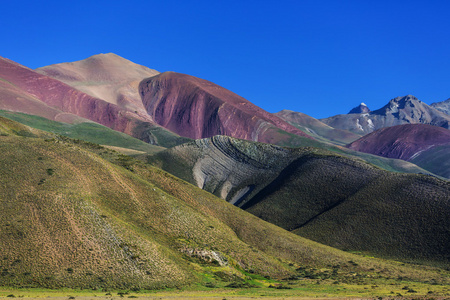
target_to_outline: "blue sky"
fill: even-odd
[[[2,1],[0,56],[6,57],[31,68],[83,59],[95,54],[113,52],[132,61],[160,71],[176,71],[209,80],[229,89],[270,112],[288,109],[302,112],[317,118],[346,113],[361,102],[365,102],[372,109],[378,109],[394,97],[412,94],[428,104],[450,98],[450,23],[447,18],[450,13],[450,1],[383,1],[331,1],[327,0],[303,1],[132,1]]]

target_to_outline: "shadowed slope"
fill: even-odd
[[[449,220],[445,217],[450,211],[450,183],[426,176],[400,174],[388,172],[356,159],[347,158],[325,150],[310,148],[301,148],[295,149],[257,143],[220,136],[216,136],[212,138],[199,140],[158,153],[151,160],[166,170],[268,221],[299,234],[304,226],[313,226],[312,220],[322,217],[325,223],[332,222],[326,217],[343,203],[356,203],[354,208],[350,204],[342,213],[342,219],[350,218],[353,214],[352,210],[363,203],[367,214],[366,220],[361,217],[359,226],[353,226],[350,231],[345,222],[329,227],[324,232],[321,224],[308,230],[308,237],[342,249],[367,251],[377,255],[394,257],[398,259],[444,263],[449,264],[449,253],[444,245],[449,242],[448,238],[442,238],[448,233]],[[384,218],[376,219],[369,217],[372,212],[377,215],[383,213],[387,219],[399,219],[392,230],[387,230],[391,223],[384,223]],[[396,249],[389,249],[385,243],[384,232],[390,232],[388,239],[399,240]],[[397,199],[400,206],[399,210],[391,211],[391,199]],[[352,239],[352,235],[363,235],[366,231],[372,233],[365,239]],[[417,219],[438,220],[429,224],[417,223]],[[421,206],[431,206],[425,211],[416,210]],[[338,241],[330,237],[335,235],[342,237]],[[364,192],[368,190],[378,191],[372,194]],[[402,188],[402,183],[411,188]],[[422,248],[423,243],[430,245]],[[376,228],[381,228],[378,234]],[[433,200],[428,203],[431,196]]]
[[[428,124],[449,129],[450,127],[450,116],[424,103],[411,95],[394,98],[386,105],[380,109],[366,113],[358,114],[353,114],[339,115],[320,120],[332,127],[351,131],[357,134],[366,134],[381,128],[404,124],[413,124],[417,123],[424,124]]]
[[[172,72],[166,72],[140,82],[140,91],[144,105],[149,113],[157,123],[166,128],[183,136],[194,138],[210,137],[219,134],[250,140],[277,144],[286,142],[295,135],[310,138],[308,135],[277,117],[265,111],[239,96],[223,88],[208,81],[191,76]]]
[[[354,142],[348,145],[349,148],[354,150],[392,158],[399,158],[407,161],[411,161],[418,156],[421,156],[420,162],[419,166],[423,167],[428,170],[434,173],[445,177],[449,177],[450,161],[444,160],[442,156],[432,165],[429,161],[426,167],[422,163],[427,163],[426,156],[431,160],[436,154],[433,149],[439,146],[448,148],[450,145],[450,131],[446,129],[434,126],[422,124],[405,124],[381,129],[369,134]],[[426,153],[430,151],[434,152],[432,156]]]

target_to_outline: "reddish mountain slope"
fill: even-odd
[[[158,124],[182,136],[198,139],[218,135],[225,135],[238,138],[269,143],[279,143],[285,141],[295,135],[312,138],[305,133],[281,119],[254,105],[245,99],[228,90],[208,81],[191,76],[172,72],[166,72],[140,82],[140,91],[143,102],[148,112]]]
[[[142,114],[89,95],[78,90],[60,81],[45,75],[40,74],[15,62],[0,57],[0,103],[0,109],[22,112],[41,116],[54,120],[69,122],[74,121],[82,121],[86,119],[96,122],[118,131],[123,132],[148,142],[164,146],[159,140],[164,142],[170,137],[176,140],[180,138],[154,123],[148,114]],[[167,144],[172,146],[178,142],[170,140]]]
[[[347,147],[355,150],[390,158],[397,158],[412,162],[425,169],[438,175],[445,177],[450,178],[450,131],[444,128],[423,124],[405,124],[381,129],[367,135],[348,145]]]
[[[74,114],[99,123],[116,130],[130,134],[132,127],[130,123],[132,119],[137,119],[143,121],[147,121],[146,119],[132,114],[118,107],[118,106],[86,94],[73,88],[68,85],[49,77],[38,73],[21,65],[6,59],[0,57],[0,77],[16,87],[51,107],[61,111]],[[9,103],[11,106],[15,103]]]
[[[450,143],[450,131],[444,128],[423,124],[406,124],[392,127],[383,128],[365,136],[350,144],[348,148],[358,151],[364,152],[391,158],[397,158],[405,160],[409,160],[415,154],[434,146]]]
[[[143,79],[157,75],[159,72],[134,63],[113,53],[95,55],[86,59],[74,62],[56,64],[36,69],[37,72],[57,79],[83,92],[95,97],[117,105],[122,108],[137,113],[142,116],[147,115],[138,91],[139,84]]]

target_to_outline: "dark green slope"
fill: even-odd
[[[306,237],[341,249],[364,252],[405,261],[425,261],[450,264],[450,251],[447,246],[450,242],[450,183],[425,175],[411,175],[391,173],[371,168],[365,168],[347,159],[330,156],[326,157],[308,155],[294,162],[273,182],[254,197],[243,208],[261,218]]]

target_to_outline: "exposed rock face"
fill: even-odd
[[[386,105],[380,109],[368,113],[356,114],[339,115],[324,119],[320,120],[332,127],[351,131],[358,134],[366,134],[381,128],[404,124],[428,124],[449,129],[450,127],[450,116],[427,105],[413,96],[409,95],[407,96],[394,98]]]
[[[318,139],[324,139],[333,143],[338,144],[344,145],[349,143],[359,138],[361,136],[346,130],[337,129],[330,126],[312,117],[300,112],[296,112],[289,110],[283,110],[281,111],[275,114],[275,115],[295,126],[298,127],[312,136]]]
[[[166,72],[142,81],[140,85],[140,91],[145,108],[151,117],[160,125],[182,136],[196,139],[220,135],[225,135],[255,141],[271,143],[277,143],[288,138],[289,133],[304,137],[310,137],[302,131],[258,107],[241,97],[211,82],[188,75],[171,72]]]
[[[450,115],[450,98],[446,100],[441,102],[433,103],[430,106],[436,109],[449,115]]]
[[[419,156],[427,155],[427,152],[432,152],[439,146],[447,145],[450,146],[450,131],[446,129],[439,127],[423,124],[405,124],[396,126],[380,129],[367,135],[348,145],[348,148],[358,151],[369,153],[390,158],[396,158],[409,161]],[[440,171],[442,165],[448,165],[450,168],[450,157],[447,155],[446,159],[441,158],[437,166],[431,162],[432,158],[431,156],[426,163],[418,165],[436,174],[446,177],[450,175],[449,171]]]
[[[227,266],[228,264],[228,259],[221,253],[217,251],[203,249],[195,248],[191,248],[185,247],[187,248],[182,248],[180,251],[185,254],[191,257],[195,257],[200,259],[206,262],[218,264],[220,266]]]
[[[361,103],[360,105],[356,107],[351,110],[350,111],[348,114],[355,114],[366,113],[370,112],[370,110],[366,104],[365,103]]]
[[[0,98],[0,109],[15,111],[38,115],[49,119],[67,122],[74,121],[82,122],[88,119],[118,131],[123,132],[151,143],[159,144],[153,134],[152,131],[167,131],[156,124],[152,120],[147,114],[140,114],[120,106],[86,94],[60,81],[45,75],[40,74],[15,62],[0,57],[0,94],[6,96]]]

